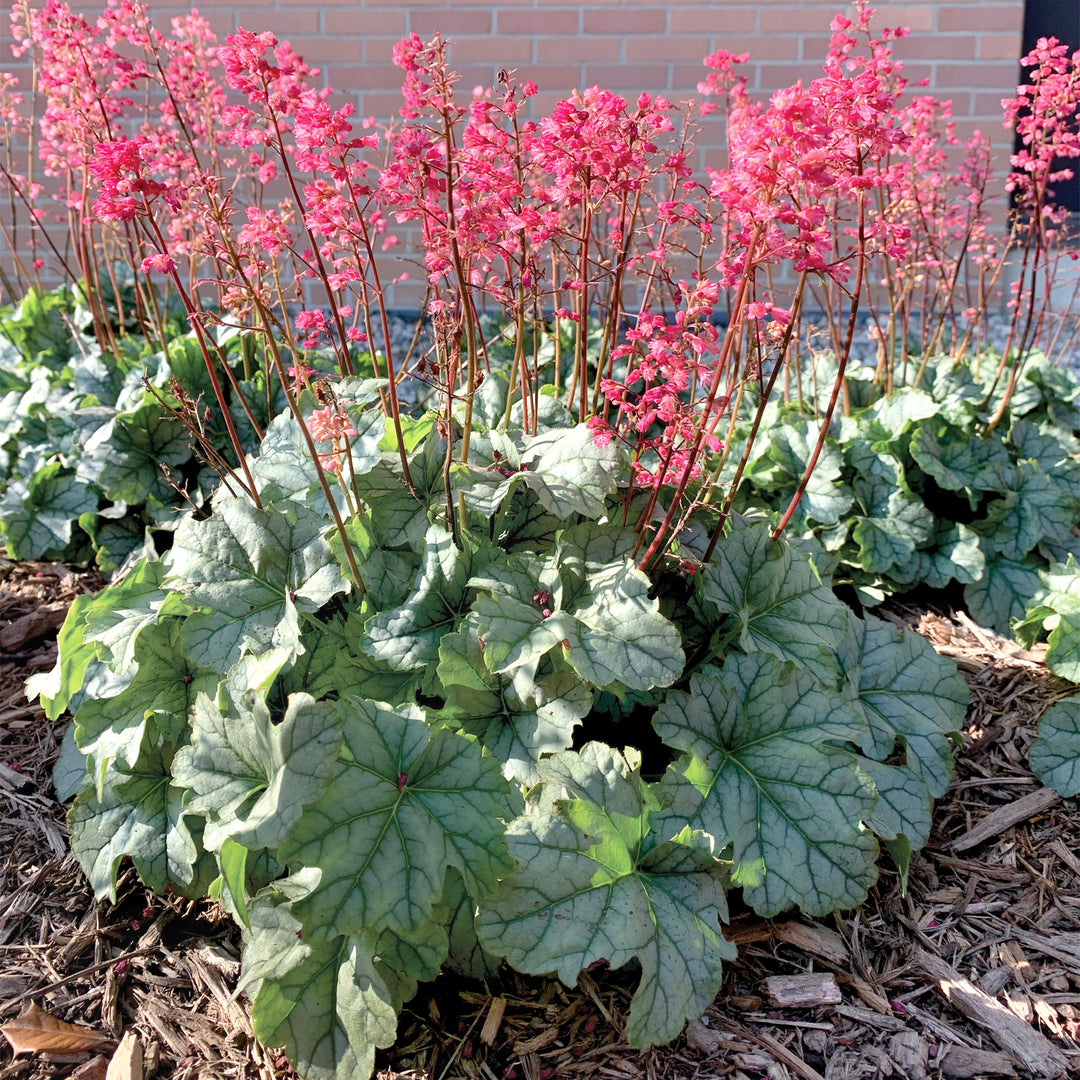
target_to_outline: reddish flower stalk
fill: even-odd
[[[151,283],[164,281],[186,305],[211,364],[204,324],[216,321],[245,330],[244,377],[260,341],[267,375],[278,378],[299,421],[300,373],[325,350],[343,375],[354,370],[354,350],[381,324],[388,381],[384,394],[406,483],[412,487],[398,395],[404,365],[390,341],[387,282],[404,280],[383,266],[392,221],[419,230],[436,347],[411,368],[438,396],[449,514],[453,461],[477,467],[473,403],[490,366],[480,313],[496,311],[515,332],[503,423],[520,407],[524,431],[535,435],[544,378],[598,441],[619,440],[632,463],[623,517],[639,505],[639,563],[647,567],[667,550],[690,515],[710,499],[745,390],[757,387],[756,434],[769,397],[795,351],[805,287],[824,292],[839,371],[809,466],[776,534],[788,523],[819,454],[835,407],[847,404],[845,375],[858,310],[868,305],[879,333],[878,389],[907,376],[907,334],[918,332],[924,368],[935,348],[977,345],[983,313],[1010,249],[989,228],[986,140],[972,140],[961,163],[947,103],[908,93],[893,47],[905,29],[875,31],[865,2],[851,19],[837,16],[821,76],[755,103],[737,69],[745,59],[720,50],[707,58],[700,111],[643,92],[633,103],[597,86],[573,93],[541,117],[527,115],[537,88],[508,72],[461,104],[443,42],[410,35],[394,51],[405,78],[400,121],[391,126],[361,121],[314,82],[317,72],[271,34],[240,30],[221,45],[197,15],[173,21],[171,36],[157,32],[140,0],[111,0],[94,26],[57,0],[17,9],[16,48],[35,52],[42,108],[36,147],[49,188],[39,189],[8,162],[0,172],[10,193],[40,217],[52,197],[67,215],[102,346],[113,347],[111,319],[97,299],[118,255],[139,271],[135,315],[162,337],[164,302]],[[1072,175],[1052,161],[1076,156],[1077,59],[1047,40],[1026,60],[1034,76],[1006,109],[1024,144],[1012,160],[1021,272],[1010,340],[997,377],[1008,380],[991,427],[1000,422],[1042,321],[1047,296],[1032,295],[1061,226],[1050,205],[1051,186]],[[350,427],[321,410],[304,425],[322,483],[350,454]],[[695,180],[690,168],[698,117],[722,114],[728,163]],[[227,365],[230,386],[212,385],[243,469],[224,396],[242,389]],[[14,84],[0,86],[0,123],[24,138],[8,104]],[[556,336],[550,371],[539,369],[549,322]],[[160,104],[151,116],[135,99],[144,86]],[[727,491],[709,553],[735,494]],[[782,283],[800,282],[790,299]]]

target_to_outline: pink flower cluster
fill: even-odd
[[[1077,103],[1080,98],[1080,49],[1070,54],[1068,47],[1055,39],[1040,38],[1036,46],[1020,63],[1029,70],[1029,81],[1018,86],[1016,98],[1002,100],[1006,127],[1015,129],[1022,146],[1010,159],[1013,170],[1007,188],[1013,194],[1017,205],[1023,212],[1055,216],[1050,197],[1053,185],[1073,179],[1076,172],[1063,164],[1065,160],[1080,157],[1080,130],[1078,126]]]
[[[331,449],[320,453],[320,464],[327,470],[333,472],[340,470],[344,458],[347,453],[348,439],[356,436],[356,432],[343,410],[336,404],[330,404],[312,412],[307,421],[308,428],[313,438],[320,443],[331,443]]]

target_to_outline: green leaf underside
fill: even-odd
[[[246,886],[248,849],[230,838],[226,837],[218,854],[218,859],[222,881],[242,926],[250,928],[250,918],[247,908]]]
[[[1080,795],[1080,700],[1074,697],[1057,703],[1049,708],[1040,719],[1037,738],[1032,742],[1029,751],[1029,762],[1035,775],[1042,784],[1053,789],[1065,798]]]
[[[482,757],[479,744],[445,730],[431,732],[417,707],[401,706],[395,711],[383,704],[360,699],[348,699],[336,704],[344,724],[343,756],[324,795],[306,810],[277,857],[287,865],[319,867],[322,872],[319,887],[294,908],[312,936],[387,928],[407,936],[427,922],[442,893],[446,866],[455,866],[461,873],[475,899],[494,891],[500,875],[510,868],[500,820],[509,817],[508,790],[494,758]]]
[[[1050,629],[1046,662],[1052,672],[1075,683],[1080,683],[1080,602],[1075,601],[1071,603],[1061,602],[1047,622]]]
[[[811,915],[859,905],[876,877],[877,844],[859,824],[869,819],[877,800],[871,783],[852,755],[831,744],[862,739],[867,723],[845,699],[819,685],[810,672],[759,654],[729,656],[722,669],[710,668],[692,678],[690,694],[670,693],[654,717],[654,726],[666,743],[691,755],[673,764],[663,782],[669,833],[682,821],[713,836],[718,850],[732,843],[734,856],[733,883],[741,885],[748,903],[766,918],[796,904]]]
[[[627,1018],[627,1039],[634,1047],[669,1041],[713,999],[721,980],[721,960],[734,958],[734,948],[720,935],[719,922],[727,916],[721,868],[712,857],[706,837],[686,831],[667,843],[650,833],[649,816],[657,801],[640,778],[613,750],[591,743],[580,753],[603,781],[593,786],[594,799],[556,799],[547,810],[532,811],[510,824],[506,839],[519,868],[481,908],[478,927],[481,943],[491,952],[506,956],[517,969],[529,973],[553,973],[572,986],[583,969],[603,959],[616,968],[636,958],[641,964],[641,977]]]

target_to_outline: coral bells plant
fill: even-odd
[[[876,878],[880,838],[900,875],[929,834],[931,802],[945,792],[968,692],[954,669],[919,638],[850,611],[829,589],[829,543],[784,536],[813,522],[840,475],[829,434],[877,401],[862,461],[880,489],[873,448],[910,366],[905,335],[929,274],[948,283],[948,298],[927,314],[927,345],[970,341],[951,333],[954,302],[970,306],[963,250],[977,253],[981,304],[994,277],[981,142],[953,172],[946,105],[909,98],[891,45],[903,30],[874,32],[868,7],[836,20],[822,76],[754,103],[730,54],[709,56],[700,106],[586,88],[537,116],[534,85],[501,71],[495,86],[462,98],[443,41],[410,35],[393,52],[405,78],[399,118],[360,122],[273,33],[240,30],[219,43],[196,12],[158,33],[139,0],[112,0],[94,25],[55,1],[15,10],[17,48],[35,56],[40,123],[26,126],[10,78],[0,88],[9,137],[4,182],[40,226],[60,210],[80,283],[45,303],[38,260],[56,234],[35,228],[26,300],[4,322],[11,340],[38,356],[51,311],[71,319],[76,341],[43,379],[11,366],[18,440],[43,439],[33,477],[14,473],[0,511],[9,544],[67,544],[74,520],[115,521],[137,505],[153,526],[113,585],[71,607],[55,669],[32,684],[50,716],[74,715],[56,780],[71,809],[72,847],[100,896],[112,893],[125,858],[151,887],[220,899],[244,930],[243,976],[259,1038],[284,1047],[305,1078],[366,1076],[419,983],[443,970],[496,979],[500,963],[572,982],[592,965],[631,966],[638,980],[625,1035],[634,1046],[670,1040],[711,1001],[734,949],[721,933],[730,888],[766,917],[797,905],[814,915],[859,904]],[[405,350],[390,331],[390,287],[404,275],[395,253],[397,227],[417,235],[426,321]],[[744,480],[763,488],[762,448],[781,413],[803,425],[785,445],[783,497],[748,515]],[[1076,65],[1047,45],[1047,73],[1016,118],[1057,110]],[[812,370],[800,356],[801,318],[815,293],[826,311],[835,353]],[[689,167],[702,124],[724,124],[729,163],[698,178]],[[867,306],[881,326],[878,370],[858,372],[850,358],[857,324]],[[156,488],[158,461],[190,507],[176,516]],[[1064,129],[1031,122],[1031,160]],[[1045,230],[1027,246],[1032,268],[1045,266]],[[1010,402],[991,385],[980,424]],[[108,455],[118,431],[132,447],[121,468]],[[1036,338],[1024,330],[1009,362],[1020,366]],[[14,161],[33,132],[39,160]],[[45,419],[71,401],[69,426]]]

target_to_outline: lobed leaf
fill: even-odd
[[[141,879],[149,887],[161,893],[169,887],[198,893],[200,849],[188,809],[183,806],[182,790],[172,785],[170,767],[172,748],[161,744],[150,729],[135,764],[129,768],[117,762],[109,783],[102,786],[101,797],[90,787],[79,793],[68,815],[72,851],[88,878],[98,899],[108,896],[115,902],[119,865],[124,856],[130,856]]]
[[[781,659],[803,664],[826,675],[835,668],[834,654],[848,628],[846,610],[822,581],[809,558],[794,553],[786,543],[771,540],[767,524],[760,522],[733,528],[717,548],[713,560],[702,569],[703,597],[719,612],[733,616],[738,628],[738,645],[746,652],[762,651]]]
[[[573,672],[554,672],[536,680],[530,691],[520,696],[509,679],[488,670],[476,628],[476,617],[471,615],[460,632],[443,636],[439,651],[438,677],[445,694],[445,704],[439,715],[457,720],[463,733],[475,736],[502,764],[503,775],[528,787],[540,781],[537,764],[542,756],[570,748],[574,729],[591,710],[594,696]]]
[[[300,507],[258,509],[246,500],[220,500],[213,516],[203,521],[186,518],[176,532],[167,584],[181,594],[188,603],[204,610],[189,616],[184,627],[184,649],[193,662],[220,672],[228,670],[245,651],[281,646],[300,652],[299,614],[313,612],[347,587],[328,545],[320,535],[324,522]]]
[[[913,631],[903,631],[871,615],[861,620],[850,614],[848,633],[838,653],[845,695],[867,720],[868,728],[858,741],[865,754],[882,763],[893,755],[898,739],[905,751],[906,764],[926,785],[929,795],[936,798],[943,796],[954,771],[950,738],[961,731],[971,693],[954,663],[938,655],[926,639]]]
[[[1009,633],[1012,620],[1023,618],[1030,602],[1039,589],[1039,561],[1030,555],[1021,561],[1010,560],[1002,556],[988,560],[985,574],[975,582],[966,586],[964,590],[965,603],[976,621],[1003,634]]]
[[[1004,471],[1000,498],[991,505],[981,530],[991,546],[1004,558],[1014,561],[1022,560],[1044,537],[1068,534],[1080,516],[1080,495],[1060,486],[1032,461],[1020,460],[1013,470]]]
[[[542,560],[527,554],[498,561],[470,583],[482,592],[473,605],[487,666],[492,672],[513,675],[520,672],[523,686],[532,685],[540,659],[560,644],[563,659],[587,682],[599,687],[642,689],[672,684],[681,672],[684,662],[678,629],[660,613],[658,600],[650,597],[651,581],[625,555],[612,562],[600,561],[623,542],[623,531],[594,528],[589,532],[580,532],[552,556]]]
[[[283,1045],[293,1065],[306,1080],[352,1080],[372,1074],[375,1049],[392,1045],[396,1035],[398,1003],[386,982],[367,937],[340,936],[310,943],[300,939],[301,925],[290,913],[287,905],[260,898],[251,909],[251,930],[245,939],[243,981],[255,984],[251,1017],[256,1037],[268,1045]]]
[[[333,706],[301,693],[291,696],[284,718],[275,725],[265,704],[257,698],[251,710],[236,717],[224,715],[206,694],[200,694],[195,704],[190,745],[181,748],[173,762],[174,783],[191,791],[186,808],[205,817],[204,843],[208,850],[218,851],[227,838],[249,849],[280,847],[305,807],[316,800],[328,785],[341,745],[341,724]]]
[[[152,719],[155,736],[173,745],[179,745],[186,735],[190,713],[198,694],[215,692],[218,680],[216,674],[191,663],[182,651],[182,619],[170,618],[146,626],[135,640],[133,655],[136,672],[127,687],[114,697],[91,697],[77,709],[74,727],[75,739],[81,752],[89,758],[88,767],[97,780],[99,796],[105,771],[114,760],[129,768],[134,767],[147,735],[147,725]]]
[[[466,598],[471,572],[484,563],[474,544],[462,549],[455,545],[453,535],[442,525],[432,524],[425,537],[422,562],[413,590],[400,607],[377,614],[368,621],[363,641],[363,650],[398,671],[409,671],[427,667],[437,661],[440,640],[444,634],[453,630],[466,607]]]
[[[550,774],[557,785],[562,781],[562,767],[591,774],[580,790],[591,797],[557,798],[546,807],[531,810],[510,824],[506,839],[518,868],[481,907],[477,928],[482,945],[526,973],[553,973],[572,986],[582,970],[601,960],[617,968],[636,958],[642,973],[628,1013],[626,1038],[633,1047],[672,1040],[688,1019],[698,1017],[720,988],[721,960],[734,958],[734,948],[719,932],[719,921],[727,918],[722,869],[712,857],[706,838],[687,829],[669,842],[650,832],[649,817],[657,802],[648,787],[616,752],[593,742],[577,754],[551,758]]]
[[[294,906],[312,940],[332,934],[388,929],[406,936],[424,926],[442,896],[446,867],[457,867],[474,899],[494,891],[500,875],[510,868],[503,838],[502,819],[509,817],[508,788],[494,759],[483,756],[477,743],[445,730],[432,732],[415,706],[391,706],[351,697],[336,704],[343,721],[344,742],[341,759],[323,796],[305,810],[277,857],[291,867],[317,867],[322,871],[318,888]]]
[[[734,862],[732,882],[743,887],[746,901],[766,918],[796,904],[811,915],[859,905],[876,877],[877,844],[863,826],[875,809],[876,792],[852,754],[835,746],[837,742],[859,741],[867,732],[866,720],[842,696],[821,686],[810,672],[763,653],[728,656],[722,669],[711,667],[692,677],[690,693],[670,692],[652,722],[665,743],[690,755],[671,765],[662,783],[668,823],[684,821],[714,837],[717,850],[732,844]]]

